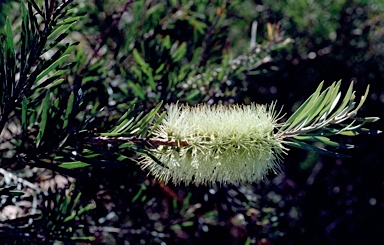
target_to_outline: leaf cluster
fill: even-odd
[[[323,91],[321,91],[323,84],[322,82],[313,94],[294,112],[280,128],[277,136],[282,138],[287,145],[308,150],[314,150],[320,153],[338,157],[344,156],[335,152],[331,152],[321,147],[311,145],[311,142],[319,142],[325,145],[338,148],[353,148],[353,145],[340,143],[330,140],[329,136],[339,135],[352,136],[362,133],[377,134],[381,131],[367,129],[361,127],[366,123],[378,121],[379,117],[369,117],[361,118],[356,116],[358,111],[362,106],[368,95],[369,89],[369,85],[365,93],[361,98],[360,102],[356,106],[355,97],[356,99],[352,81],[343,99],[340,90],[341,81],[334,83]]]
[[[0,233],[3,244],[33,242],[39,243],[43,241],[47,242],[62,241],[90,241],[94,238],[85,236],[84,229],[87,224],[83,220],[86,213],[95,207],[93,203],[87,204],[81,200],[81,193],[75,190],[73,186],[67,189],[58,189],[55,191],[49,188],[45,193],[38,185],[27,180],[28,175],[27,171],[22,175],[16,175],[3,169],[0,169],[1,174],[5,177],[0,182],[0,184],[7,186],[0,189],[1,201],[0,210],[2,214],[1,218]]]

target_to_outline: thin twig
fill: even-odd
[[[171,141],[159,139],[140,138],[133,136],[135,137],[115,137],[99,136],[97,137],[87,138],[82,142],[86,144],[97,145],[104,145],[111,144],[118,145],[127,143],[148,144],[156,147],[161,145],[168,146],[187,146],[188,144],[187,142],[183,141]]]
[[[127,1],[123,9],[114,19],[110,26],[107,30],[100,34],[100,38],[99,39],[100,41],[96,46],[93,51],[93,55],[92,56],[88,61],[84,68],[81,69],[76,73],[80,75],[84,70],[90,66],[93,59],[99,56],[99,52],[101,48],[105,45],[114,27],[118,26],[118,25],[124,13],[128,11],[129,6],[133,3],[133,0],[129,0],[131,1]]]
[[[196,66],[199,67],[203,65],[205,65],[206,52],[207,52],[208,45],[213,35],[214,30],[220,19],[227,4],[227,1],[224,1],[222,5],[218,8],[216,17],[215,18],[211,26],[209,27],[205,36],[205,40],[202,47],[202,51],[200,55],[199,59]]]

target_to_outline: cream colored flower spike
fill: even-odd
[[[154,133],[154,139],[171,142],[175,144],[157,146],[151,154],[163,164],[160,164],[147,155],[141,159],[142,168],[146,168],[157,178],[166,182],[171,181],[176,184],[183,182],[187,184],[212,184],[216,182],[225,183],[254,182],[260,180],[270,171],[276,172],[279,168],[280,155],[285,151],[280,139],[275,136],[274,129],[278,127],[274,110],[274,104],[269,107],[262,105],[242,105],[224,106],[220,105],[214,106],[201,105],[194,107],[171,104],[166,116]]]

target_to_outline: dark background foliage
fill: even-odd
[[[192,103],[270,103],[275,100],[289,116],[313,92],[322,80],[327,85],[342,78],[342,90],[346,91],[350,81],[354,81],[358,96],[362,95],[367,85],[371,86],[369,97],[360,111],[360,116],[377,116],[383,118],[384,100],[384,11],[384,5],[379,0],[295,1],[193,1],[82,1],[78,0],[71,6],[80,18],[69,39],[81,42],[70,58],[77,63],[66,76],[66,81],[57,92],[63,100],[68,100],[72,91],[82,92],[78,113],[72,125],[80,124],[82,114],[88,117],[95,115],[75,138],[69,137],[69,149],[80,152],[77,140],[84,134],[95,134],[109,131],[127,109],[135,105],[147,113],[161,101],[168,103],[178,101]],[[239,185],[195,186],[176,186],[156,181],[132,161],[122,162],[110,152],[117,151],[118,147],[106,150],[104,145],[90,149],[101,154],[93,159],[92,167],[66,170],[50,167],[40,163],[38,158],[30,159],[2,149],[3,158],[2,167],[33,183],[40,184],[49,179],[57,191],[48,191],[41,200],[51,200],[52,196],[73,188],[82,196],[78,205],[83,207],[92,202],[96,206],[71,225],[75,227],[81,224],[85,227],[78,236],[95,237],[94,244],[123,244],[125,240],[132,244],[198,244],[211,242],[217,244],[376,244],[383,241],[384,191],[382,135],[361,135],[349,138],[339,138],[341,142],[357,144],[356,149],[339,151],[352,157],[339,159],[295,149],[290,150],[282,165],[282,173],[270,175],[260,183]],[[217,80],[192,87],[185,83],[188,78],[221,66],[229,57],[234,58],[248,52],[252,23],[256,19],[258,23],[257,40],[264,47],[268,45],[271,30],[283,31],[285,36],[295,41],[283,49],[268,50],[259,57],[260,61],[270,53],[272,61],[261,63],[228,79],[226,83]],[[0,24],[4,26],[6,14],[13,22],[17,22],[20,9],[17,2],[0,3]],[[39,228],[46,240],[61,240],[54,228],[50,234],[36,223],[31,234],[39,234]],[[9,229],[0,234],[10,244],[14,241],[25,242],[30,238],[9,236]],[[378,129],[383,129],[383,120],[369,126]],[[125,156],[134,157],[129,149],[118,150]],[[46,204],[41,212],[54,213]],[[53,153],[44,147],[45,158]],[[2,212],[8,203],[2,202]],[[78,81],[81,76],[81,89]]]

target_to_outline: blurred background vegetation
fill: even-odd
[[[179,101],[191,103],[270,103],[275,100],[289,116],[313,92],[323,79],[326,86],[342,78],[345,91],[352,79],[359,96],[363,93],[367,85],[371,86],[370,95],[360,112],[362,116],[384,116],[384,3],[380,0],[289,0],[281,1],[263,0],[230,1],[218,0],[122,1],[114,0],[92,1],[76,0],[68,6],[72,16],[79,17],[75,25],[65,40],[70,43],[80,42],[69,57],[71,65],[63,76],[65,80],[51,95],[68,101],[73,93],[78,104],[72,120],[66,124],[90,135],[109,131],[128,109],[135,105],[147,113],[160,102],[169,103]],[[384,242],[384,193],[383,138],[379,135],[362,135],[342,140],[346,143],[353,141],[359,148],[341,152],[352,156],[346,159],[333,158],[295,149],[290,150],[282,165],[282,173],[270,176],[260,183],[238,185],[198,186],[174,186],[156,181],[131,160],[121,161],[117,156],[103,152],[102,157],[96,157],[91,167],[75,169],[59,168],[47,160],[54,152],[50,147],[60,142],[43,137],[35,150],[32,146],[38,136],[22,140],[23,144],[15,146],[10,139],[20,134],[10,129],[1,135],[2,171],[0,175],[0,192],[4,192],[0,206],[0,239],[9,244],[38,243],[46,241],[79,241],[96,244],[198,244],[211,242],[217,244],[373,244]],[[0,26],[4,26],[8,15],[16,36],[21,10],[20,1],[0,1]],[[253,21],[257,21],[256,43],[261,50],[254,52],[250,47]],[[47,126],[51,135],[60,136],[62,132],[54,127],[56,118]],[[73,146],[70,151],[79,151],[76,138],[69,137]],[[236,64],[244,55],[253,62]],[[379,129],[384,128],[382,120],[370,126]],[[81,118],[93,118],[83,126]],[[120,149],[127,157],[133,154],[128,150]],[[289,44],[283,43],[289,37],[295,42]],[[19,191],[30,193],[21,197]]]

